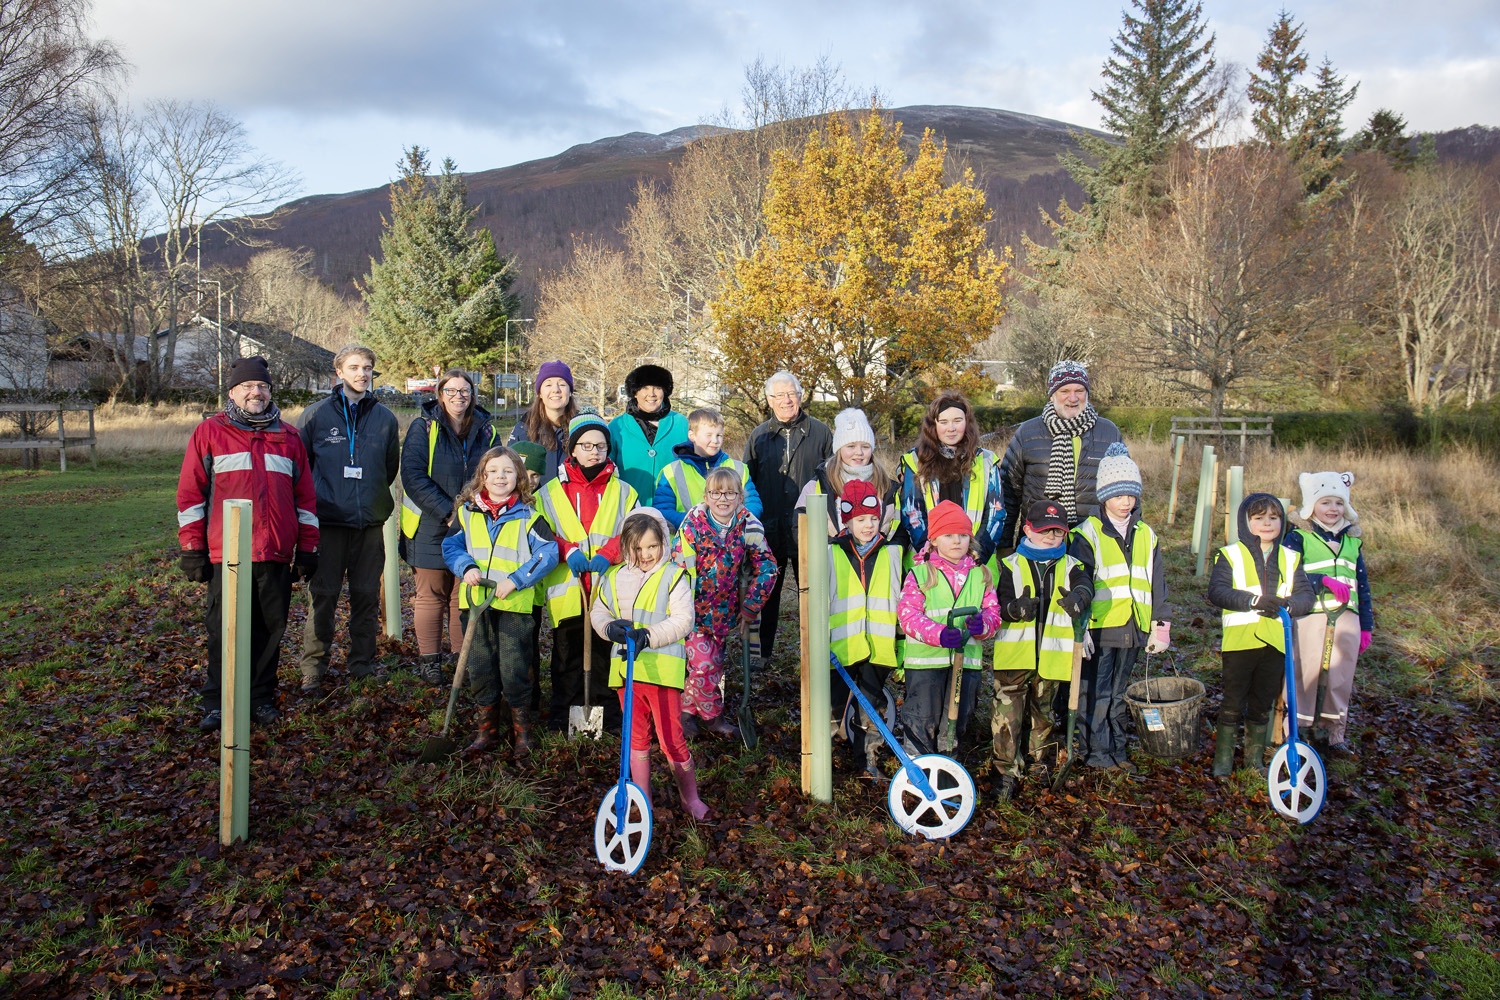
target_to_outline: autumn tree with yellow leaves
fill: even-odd
[[[766,236],[751,254],[734,262],[727,286],[712,308],[722,335],[726,383],[754,393],[768,376],[781,367],[796,372],[806,386],[833,394],[841,405],[862,407],[873,419],[912,399],[928,374],[953,373],[978,341],[988,336],[1003,312],[1001,289],[1007,266],[986,243],[990,213],[968,170],[953,184],[944,183],[945,148],[927,132],[910,160],[901,145],[902,129],[876,107],[855,124],[837,115],[808,137],[800,159],[777,151],[764,206]]]

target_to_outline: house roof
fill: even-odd
[[[332,369],[335,353],[310,341],[266,324],[243,321],[236,321],[224,324],[224,331],[229,334],[238,334],[243,341],[248,341],[285,360],[293,360]],[[196,316],[178,328],[180,336],[183,329],[196,326],[215,327],[214,321],[205,317]],[[157,339],[167,336],[169,329],[163,329],[156,332]]]

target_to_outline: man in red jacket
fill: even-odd
[[[222,503],[229,498],[252,501],[252,575],[249,620],[251,631],[251,720],[258,725],[272,724],[279,714],[275,706],[280,643],[286,627],[293,579],[307,580],[316,569],[319,534],[314,483],[302,439],[294,426],[283,424],[271,397],[271,378],[265,358],[254,356],[236,360],[229,373],[226,410],[203,421],[190,436],[181,471],[177,495],[181,567],[190,580],[210,584],[206,620],[208,631],[208,680],[200,695],[205,713],[198,726],[201,732],[212,732],[221,728]]]

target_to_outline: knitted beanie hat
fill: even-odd
[[[522,459],[526,469],[539,475],[545,473],[547,449],[543,446],[527,440],[514,442],[510,446]]]
[[[868,481],[852,479],[845,483],[839,502],[839,509],[843,519],[864,515],[881,515],[881,505],[875,487]]]
[[[1110,443],[1098,467],[1096,496],[1101,503],[1113,497],[1124,495],[1140,498],[1142,494],[1141,474],[1137,465],[1130,456],[1126,445],[1119,441]]]
[[[560,360],[544,362],[538,369],[533,386],[538,392],[543,382],[552,377],[562,378],[566,383],[571,391],[574,387],[574,380],[569,366]]]
[[[1074,384],[1080,385],[1087,391],[1090,387],[1089,378],[1086,368],[1082,363],[1071,360],[1063,360],[1055,364],[1049,371],[1047,381],[1047,394],[1050,396],[1065,385]]]
[[[243,383],[250,382],[263,382],[271,386],[271,375],[265,358],[259,355],[254,355],[236,360],[230,368],[226,389],[231,389]]]
[[[579,437],[584,433],[590,430],[598,430],[603,434],[607,446],[611,441],[610,432],[606,423],[598,414],[591,412],[585,412],[577,415],[570,421],[568,431],[568,447],[570,455],[576,445]]]
[[[945,500],[936,505],[928,514],[928,535],[930,539],[946,534],[957,534],[972,535],[973,526],[965,510],[954,502]]]
[[[1299,513],[1302,519],[1309,520],[1317,500],[1327,497],[1337,497],[1345,502],[1345,516],[1350,523],[1358,523],[1358,515],[1350,502],[1350,490],[1355,478],[1351,472],[1341,473],[1330,471],[1315,473],[1302,473],[1299,477],[1299,484],[1302,490],[1303,500]]]
[[[867,443],[873,450],[875,443],[873,431],[862,409],[850,408],[839,412],[835,418],[832,441],[832,451],[835,456],[844,445],[859,442]]]

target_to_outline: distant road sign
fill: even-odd
[[[501,389],[520,389],[520,376],[517,372],[511,374],[495,374],[495,379],[497,387]]]
[[[409,378],[405,380],[405,388],[407,393],[426,392],[432,392],[436,390],[438,380],[435,378],[429,378],[419,379]]]

